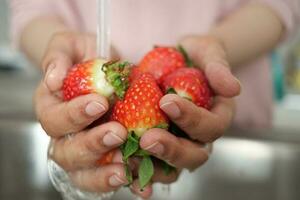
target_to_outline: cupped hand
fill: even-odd
[[[230,127],[235,111],[235,106],[233,98],[239,94],[241,89],[240,83],[231,72],[229,65],[226,59],[226,53],[221,43],[217,39],[212,36],[190,36],[183,39],[180,43],[191,57],[195,65],[203,70],[215,95],[213,106],[210,111],[197,106],[191,102],[174,94],[165,95],[160,102],[160,107],[174,123],[178,125],[188,135],[190,139],[181,138],[161,129],[152,129],[146,132],[142,137],[140,143],[141,147],[160,159],[164,160],[179,169],[186,168],[190,170],[194,170],[206,162],[209,156],[209,149],[206,145],[213,142],[224,134],[225,130]]]
[[[165,95],[160,102],[160,107],[174,123],[178,125],[182,130],[186,132],[190,139],[178,137],[167,131],[162,129],[152,129],[146,132],[142,137],[140,141],[140,146],[154,156],[167,162],[177,168],[178,172],[173,172],[172,176],[165,176],[164,174],[154,175],[153,182],[158,182],[169,183],[176,180],[181,169],[185,168],[193,170],[204,164],[208,160],[211,149],[211,143],[223,135],[225,131],[230,125],[235,112],[235,106],[233,98],[239,94],[241,89],[240,83],[231,72],[229,63],[226,58],[226,52],[221,42],[216,38],[212,36],[189,36],[180,41],[181,44],[193,61],[195,65],[203,70],[215,95],[213,107],[209,111],[203,108],[198,107],[190,101],[173,94]],[[137,194],[143,195],[143,197],[149,197],[152,191],[150,186],[141,193],[137,184],[133,184],[132,191]]]
[[[44,78],[39,85],[36,91],[35,100],[35,107],[37,117],[45,131],[52,139],[49,153],[50,157],[66,170],[70,175],[74,183],[80,187],[89,191],[106,192],[114,190],[123,185],[127,184],[127,182],[120,152],[115,153],[112,163],[99,168],[95,163],[107,152],[119,146],[126,140],[127,132],[125,128],[116,122],[105,123],[91,128],[86,128],[96,120],[102,117],[107,111],[109,107],[107,99],[97,94],[91,94],[79,97],[67,102],[62,101],[60,91],[65,77],[69,68],[75,63],[94,58],[96,57],[96,40],[94,35],[69,32],[64,32],[55,34],[49,44],[42,63]]]

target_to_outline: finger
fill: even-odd
[[[229,68],[224,65],[220,62],[219,63],[215,61],[208,60],[206,64],[205,62],[205,67],[204,71],[210,85],[215,93],[222,96],[230,98],[236,96],[240,94],[241,88],[240,82],[231,72]]]
[[[231,124],[232,119],[234,114],[234,104],[233,100],[221,97],[215,97],[215,101],[212,109],[209,111],[203,108],[197,106],[193,103],[185,99],[173,94],[170,94],[163,97],[160,102],[160,107],[171,119],[173,121],[193,139],[197,140],[204,143],[211,143],[218,138],[221,137],[226,130]]]
[[[138,196],[139,196],[144,199],[147,199],[151,197],[153,192],[152,184],[148,184],[145,188],[141,189],[139,186],[139,183],[137,179],[135,180],[134,180],[130,188],[131,192]]]
[[[50,91],[54,92],[60,90],[62,86],[63,82],[68,70],[75,62],[79,62],[85,59],[90,58],[94,58],[96,55],[95,38],[91,35],[82,35],[71,32],[64,32],[62,33],[55,34],[50,42],[47,50],[43,60],[42,67],[44,71],[45,75],[44,81]]]
[[[154,174],[152,178],[152,181],[155,182],[166,183],[164,184],[175,182],[177,179],[180,173],[180,171],[179,169],[173,170],[168,174],[166,174],[166,172],[164,168],[162,167],[164,167],[161,162],[163,161],[158,161],[158,163],[155,159],[154,164]],[[129,160],[129,164],[132,171],[134,177],[136,177],[138,176],[138,172],[141,161],[141,158],[137,157],[134,157]]]
[[[173,170],[168,174],[166,174],[165,170],[164,170],[162,165],[160,163],[159,165],[155,165],[155,172],[152,178],[152,179],[153,182],[157,182],[165,184],[169,184],[177,181],[178,177],[179,177],[180,171],[178,170]]]
[[[156,157],[169,163],[178,168],[187,168],[192,170],[198,167],[207,161],[209,155],[206,148],[192,141],[177,137],[173,135],[165,130],[161,129],[151,129],[144,134],[141,138],[140,143],[141,148],[147,151]]]
[[[76,170],[95,166],[96,162],[109,151],[123,144],[127,137],[127,132],[125,128],[116,122],[110,122],[94,128],[88,131],[83,131],[73,136],[54,140],[52,144],[52,151],[50,155],[58,164],[68,171]],[[113,162],[122,162],[122,157],[120,151],[114,155]]]
[[[84,170],[82,170],[70,173],[70,177],[73,183],[73,184],[82,189],[87,191],[98,192],[110,192],[116,190],[120,187],[124,185],[128,184],[125,174],[125,172],[123,164],[111,164],[99,168],[95,168]]]
[[[214,37],[208,37],[190,36],[181,40],[180,44],[185,48],[189,55],[195,63],[195,64],[203,69],[209,81],[210,85],[216,94],[221,95],[225,97],[234,97],[240,93],[240,83],[238,79],[231,73],[229,64],[227,61],[226,53],[222,44],[219,40]]]
[[[60,137],[70,133],[78,132],[93,122],[100,117],[105,114],[109,107],[108,103],[106,98],[96,94],[91,94],[77,97],[68,102],[61,102],[58,98],[54,96],[47,90],[46,86],[42,83],[39,87],[36,93],[35,99],[36,109],[36,113],[39,120],[46,133],[52,137]]]

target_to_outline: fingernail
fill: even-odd
[[[111,146],[114,146],[122,144],[125,141],[122,138],[110,131],[103,137],[103,141],[104,145],[109,146],[107,147]]]
[[[175,102],[169,102],[162,104],[160,107],[168,116],[174,119],[175,119],[179,117],[180,117],[181,113],[181,112],[178,106]]]
[[[105,112],[106,109],[102,104],[95,101],[90,102],[87,106],[86,105],[85,112],[90,116],[95,116],[100,114],[104,112]]]
[[[164,152],[164,146],[158,142],[157,142],[155,143],[154,143],[151,145],[145,148],[145,150],[146,150],[156,155],[162,155]]]
[[[109,184],[114,187],[117,187],[125,184],[125,180],[124,182],[119,176],[115,175],[114,175],[110,177],[109,180]]]

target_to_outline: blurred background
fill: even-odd
[[[206,165],[192,174],[185,172],[178,182],[166,190],[157,185],[159,192],[155,193],[154,199],[199,199],[210,200],[223,199],[264,200],[268,199],[277,200],[295,200],[300,198],[300,106],[300,32],[296,37],[279,48],[271,54],[274,86],[274,111],[273,128],[268,130],[230,130],[226,136],[216,142],[213,154]],[[8,34],[9,30],[8,8],[6,1],[0,0],[0,199],[47,200],[60,198],[51,185],[47,173],[47,146],[49,139],[35,120],[32,102],[33,93],[41,77],[39,71],[29,64],[23,56],[11,47]],[[114,199],[133,199],[125,189],[115,195]]]

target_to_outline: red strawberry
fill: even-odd
[[[97,93],[102,95],[106,97],[111,97],[114,93],[121,98],[123,97],[128,86],[129,64],[125,62],[124,63],[116,62],[108,62],[104,60],[99,59],[95,59],[81,63],[75,64],[69,71],[64,81],[62,89],[63,89],[63,97],[66,101],[76,97],[82,95],[93,93]]]
[[[172,92],[172,91],[180,96],[191,100],[198,106],[203,107],[207,109],[211,108],[213,100],[213,93],[209,86],[208,82],[203,72],[198,69],[194,68],[183,68],[177,70],[169,75],[163,80],[162,84],[162,88],[165,93]]]
[[[180,51],[175,48],[169,47],[157,47],[152,50],[146,54],[139,64],[138,68],[134,72],[132,76],[137,77],[142,73],[151,73],[158,82],[160,84],[163,78],[163,77],[169,74],[177,69],[182,68],[186,66],[186,62],[185,57]]]
[[[113,160],[113,158],[116,152],[115,148],[114,150],[112,150],[108,152],[103,155],[102,156],[96,163],[98,166],[102,166],[104,165],[111,164]]]
[[[121,148],[126,169],[126,173],[129,184],[132,182],[132,173],[128,165],[128,159],[132,156],[137,156],[142,157],[138,172],[140,187],[143,188],[149,183],[154,173],[154,167],[150,155],[139,147],[139,139],[148,129],[155,128],[168,128],[168,119],[160,109],[159,106],[159,101],[163,95],[153,76],[150,74],[146,73],[140,75],[137,79],[133,80],[125,95],[124,99],[117,101],[113,109],[112,115],[111,119],[119,122],[125,126],[129,133],[126,143]]]
[[[166,117],[159,107],[159,102],[163,94],[160,89],[152,75],[148,74],[142,74],[139,78],[135,79],[130,86],[127,91],[123,100],[117,101],[113,109],[112,116],[112,120],[118,121],[122,124],[127,128],[128,132],[133,132],[139,137],[147,130],[154,127],[167,127],[168,121]]]

